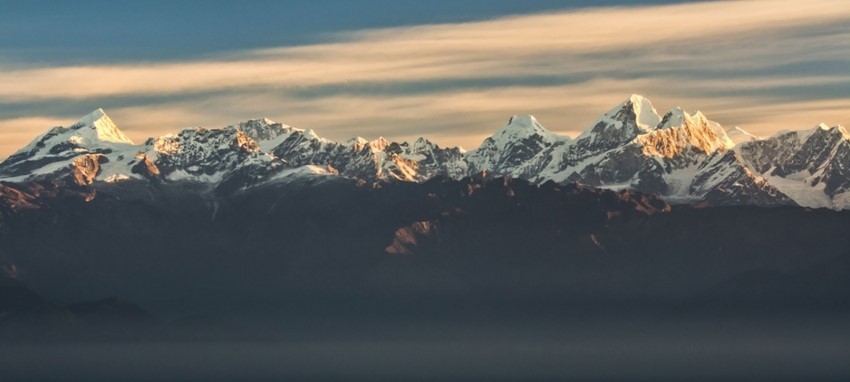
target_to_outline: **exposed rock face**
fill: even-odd
[[[77,185],[84,186],[93,184],[96,177],[100,171],[100,164],[103,163],[108,162],[108,158],[101,154],[85,154],[74,159],[72,167],[73,169],[73,178]]]
[[[637,137],[637,141],[643,149],[643,154],[649,156],[662,157],[668,160],[678,160],[682,162],[687,162],[695,156],[700,154],[705,155],[721,150],[727,149],[731,147],[720,134],[709,126],[709,122],[700,112],[691,117],[681,109],[677,108],[665,115],[657,129]]]
[[[414,222],[409,226],[400,228],[396,231],[392,242],[385,250],[388,254],[403,255],[410,255],[414,253],[414,249],[421,241],[430,239],[437,234],[438,226],[437,222],[426,221]]]
[[[0,207],[2,210],[3,214],[8,214],[25,209],[38,208],[38,203],[37,196],[26,192],[18,188],[14,188],[10,186],[0,183]]]
[[[142,175],[143,177],[152,179],[160,177],[160,173],[159,169],[154,162],[149,159],[144,153],[141,153],[136,156],[137,163],[131,167],[131,173]]]

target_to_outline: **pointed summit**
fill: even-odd
[[[434,144],[427,139],[423,137],[418,137],[410,146],[410,152],[422,152],[437,148],[439,147]]]
[[[539,125],[539,123],[533,115],[526,114],[522,115],[514,115],[510,117],[508,121],[508,125],[523,126],[535,125]]]
[[[608,111],[595,123],[586,129],[578,138],[584,138],[600,132],[604,129],[616,128],[627,135],[633,136],[647,132],[657,127],[661,119],[656,110],[648,99],[638,94],[632,94],[629,98]]]
[[[508,124],[504,128],[529,130],[535,132],[548,132],[536,119],[533,115],[514,115],[509,118]]]
[[[74,125],[92,125],[96,121],[104,117],[109,118],[105,112],[102,108],[99,108],[80,118]]]
[[[504,148],[507,144],[523,140],[533,136],[539,136],[541,141],[548,143],[553,143],[563,138],[556,135],[544,127],[531,115],[514,115],[508,119],[508,123],[498,130],[488,139],[493,141],[497,147]]]
[[[690,122],[691,118],[683,108],[676,106],[666,113],[658,125],[657,129],[667,129],[682,126],[689,122]]]
[[[656,128],[662,120],[648,99],[634,93],[629,98],[607,112],[593,124],[589,127],[576,138],[578,157],[585,157],[617,147],[632,140],[639,135],[647,133]]]
[[[839,125],[831,127],[825,123],[822,122],[807,130],[791,131],[783,130],[773,135],[776,137],[786,134],[792,133],[797,135],[801,142],[806,141],[813,136],[820,137],[824,137],[839,136],[846,140],[850,140],[850,136],[844,127]]]
[[[121,132],[108,115],[100,107],[80,119],[75,124],[71,126],[71,129],[80,130],[86,128],[93,129],[95,134],[91,136],[85,132],[80,133],[85,138],[94,139],[105,142],[131,144],[135,144],[128,137]]]
[[[636,94],[632,94],[627,101],[623,101],[622,107],[630,107],[633,112],[634,113],[637,125],[644,128],[651,129],[655,128],[660,122],[660,117],[650,100],[641,95]]]
[[[270,151],[289,137],[294,128],[284,124],[275,122],[267,118],[257,118],[238,123],[227,127],[243,132],[258,144],[263,151]]]
[[[350,148],[355,151],[359,151],[369,143],[369,141],[362,137],[358,136],[357,137],[351,138],[344,143],[345,146]]]
[[[383,151],[388,147],[390,143],[385,138],[381,136],[374,140],[369,142],[368,145],[373,151]]]
[[[690,115],[682,108],[677,106],[664,115],[656,130],[649,134],[643,142],[653,141],[652,146],[664,153],[663,156],[677,155],[680,150],[687,147],[696,148],[703,152],[710,153],[722,149],[728,149],[733,147],[735,143],[728,137],[724,128],[718,123],[709,120],[702,112],[698,111]]]
[[[693,114],[689,114],[682,108],[678,106],[672,109],[662,118],[662,122],[658,126],[657,130],[673,129],[685,129],[691,132],[698,130],[711,130],[716,137],[719,147],[732,148],[737,143],[727,135],[727,130],[718,123],[714,121],[709,120],[701,111],[697,111]]]
[[[705,125],[714,128],[716,123],[710,120],[700,111],[690,114],[681,107],[680,106],[676,106],[663,116],[661,122],[658,124],[657,129],[666,129],[687,126],[700,126]],[[719,134],[725,132],[725,129],[721,129],[715,132]]]
[[[54,127],[37,137],[26,146],[20,149],[11,156],[19,159],[36,156],[42,152],[47,152],[51,156],[59,155],[68,149],[79,149],[83,151],[94,150],[121,145],[133,145],[132,141],[120,131],[111,119],[102,109],[98,108],[80,119],[69,127]]]
[[[569,137],[559,136],[546,129],[532,115],[513,115],[506,124],[490,137],[485,139],[475,151],[469,153],[467,158],[472,172],[486,171],[498,175],[509,175],[509,171],[525,161],[530,159],[543,150],[558,142],[568,141]]]
[[[832,135],[840,136],[846,139],[850,140],[850,135],[844,127],[840,125],[832,126],[831,127],[824,123],[820,123],[814,130],[821,130]]]
[[[91,164],[93,160],[103,158],[104,154],[133,149],[133,142],[117,128],[114,123],[102,109],[97,109],[83,117],[69,127],[55,127],[38,137],[6,159],[0,166],[0,173],[8,177],[19,177],[19,179],[28,179],[32,177],[50,174],[63,168],[79,168],[78,163],[84,163]],[[89,184],[91,180],[88,175],[97,174],[95,170],[87,168],[84,177],[74,179],[86,179],[85,181],[77,180],[78,184]],[[99,164],[93,167],[99,169]]]

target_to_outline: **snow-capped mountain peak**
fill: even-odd
[[[658,113],[650,101],[650,100],[641,95],[636,94],[632,94],[627,101],[624,101],[622,107],[631,107],[635,115],[635,119],[638,126],[645,129],[650,129],[654,128],[659,124],[660,120]]]
[[[372,141],[368,142],[368,147],[369,147],[374,151],[376,152],[383,151],[388,147],[390,143],[383,137],[378,137],[378,138]]]
[[[676,106],[663,116],[660,123],[657,126],[658,129],[665,129],[673,127],[680,127],[687,124],[687,123],[691,123],[692,118],[682,107]]]
[[[497,146],[504,147],[510,143],[528,138],[535,135],[540,137],[540,139],[546,142],[554,142],[567,137],[559,137],[541,125],[533,115],[513,115],[503,127],[495,132],[490,138]]]
[[[411,149],[415,152],[423,151],[424,150],[429,149],[435,145],[424,137],[418,137],[414,142]]]
[[[831,136],[831,135],[840,136],[846,139],[850,139],[850,137],[844,127],[839,125],[834,126],[830,126],[827,124],[822,122],[807,130],[795,131],[783,130],[773,135],[772,137],[778,137],[790,133],[796,134],[801,141],[806,141],[811,137],[816,135]]]
[[[706,139],[713,141],[711,144],[716,147],[711,149],[712,151],[717,148],[729,148],[733,147],[735,143],[727,136],[726,131],[719,123],[710,120],[700,111],[690,114],[680,107],[676,106],[663,117],[656,130],[664,130],[674,128],[684,129],[692,134],[701,135],[699,134],[707,135]],[[717,137],[710,137],[712,135]]]
[[[514,115],[510,117],[507,124],[503,130],[518,130],[540,132],[545,132],[547,131],[537,120],[533,115],[529,115]]]
[[[108,117],[102,109],[97,109],[68,127],[55,127],[41,135],[5,160],[0,166],[0,178],[9,181],[19,181],[42,177],[49,177],[57,173],[64,177],[68,175],[67,169],[84,169],[74,172],[75,181],[81,184],[89,184],[99,169],[99,163],[104,163],[108,161],[107,155],[111,153],[122,153],[135,148],[131,140],[119,130],[112,120]]]
[[[577,140],[601,133],[603,129],[608,130],[613,128],[623,130],[627,133],[642,133],[654,129],[661,122],[661,118],[654,107],[648,99],[638,94],[632,94],[629,98],[619,104],[607,112],[599,119],[583,131],[577,138]]]
[[[718,129],[713,128],[721,126],[709,120],[700,110],[692,114],[687,113],[683,108],[676,106],[663,116],[660,123],[657,125],[657,129],[665,129],[677,127],[691,127],[706,126],[713,129],[719,136],[725,134],[725,129],[720,128]]]
[[[598,135],[608,135],[615,133],[621,136],[628,136],[632,137],[649,131],[655,128],[661,122],[661,118],[649,100],[637,94],[633,95],[607,112],[578,136],[577,140]]]
[[[132,140],[125,135],[115,124],[109,116],[105,113],[103,109],[99,108],[83,117],[69,128],[74,129],[81,132],[81,135],[91,139],[95,137],[98,141],[133,145]],[[87,130],[93,130],[93,134]]]
[[[478,148],[466,155],[467,161],[472,172],[486,171],[495,174],[507,175],[516,169],[524,162],[529,160],[545,149],[556,143],[570,141],[569,137],[561,136],[555,134],[544,127],[532,115],[513,115],[506,124],[490,137],[486,138]]]
[[[582,132],[576,139],[568,154],[572,162],[578,162],[606,151],[614,149],[634,140],[637,136],[651,132],[661,122],[661,118],[649,100],[637,94],[634,94],[607,112],[595,122]]]
[[[845,140],[850,140],[850,135],[847,131],[842,125],[828,126],[822,122],[818,127],[821,129],[833,134],[842,136]]]
[[[638,140],[642,145],[645,154],[670,158],[680,157],[693,150],[706,154],[731,148],[734,144],[726,135],[724,129],[718,124],[709,120],[699,111],[693,114],[689,114],[680,107],[675,107],[664,116],[656,129],[646,134],[639,136]]]
[[[357,136],[358,137],[351,138],[344,143],[345,146],[351,148],[352,151],[359,151],[369,143],[369,141],[363,137]]]
[[[259,141],[273,140],[281,135],[288,133],[293,128],[285,124],[278,123],[267,118],[258,118],[240,122],[234,125],[228,126],[228,128],[233,128],[244,132],[253,139]]]

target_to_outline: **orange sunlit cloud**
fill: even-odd
[[[768,65],[796,65],[811,60],[848,60],[850,29],[836,29],[825,35],[805,33],[806,29],[850,21],[850,4],[843,0],[773,1],[707,2],[678,5],[596,9],[515,17],[485,21],[370,30],[339,36],[338,42],[240,52],[217,58],[165,63],[96,65],[35,68],[0,68],[0,103],[45,106],[67,102],[93,109],[122,96],[129,100],[107,110],[135,141],[190,126],[222,126],[242,119],[263,116],[313,130],[332,139],[344,139],[357,134],[403,139],[423,135],[438,137],[438,143],[475,148],[482,138],[513,113],[533,113],[549,129],[573,135],[632,92],[650,96],[661,113],[675,105],[702,110],[725,125],[741,125],[763,135],[781,129],[809,127],[815,119],[833,123],[846,122],[850,94],[823,99],[799,99],[797,103],[767,99],[758,90],[826,86],[850,82],[850,73],[827,75],[817,73],[789,76],[758,72]],[[0,118],[0,155],[6,155],[58,121],[71,122],[79,115],[64,111],[60,115]],[[142,97],[145,101],[133,105],[133,97]]]

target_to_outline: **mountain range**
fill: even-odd
[[[838,209],[850,209],[850,136],[842,126],[819,125],[808,130],[780,132],[770,137],[757,137],[737,127],[725,128],[698,112],[690,114],[678,106],[661,116],[648,99],[634,94],[607,112],[575,138],[552,133],[531,115],[516,115],[473,151],[440,146],[422,137],[413,142],[390,142],[383,138],[370,141],[359,137],[336,143],[313,132],[258,118],[218,129],[192,128],[134,144],[100,108],[70,126],[52,128],[0,163],[0,181],[8,183],[53,183],[87,187],[132,197],[151,197],[150,189],[180,189],[214,197],[248,192],[269,185],[296,182],[321,182],[336,176],[375,186],[388,182],[422,182],[438,177],[458,180],[468,176],[513,177],[539,185],[550,181],[560,184],[579,183],[614,190],[630,190],[657,195],[671,204],[791,206]]]
[[[117,343],[191,343],[202,349],[221,342],[227,356],[234,353],[231,341],[292,345],[298,355],[306,344],[344,343],[345,357],[361,352],[355,341],[446,341],[463,353],[463,341],[481,341],[487,353],[495,341],[510,340],[521,350],[529,339],[586,345],[580,338],[609,339],[616,350],[628,345],[640,350],[670,346],[667,339],[683,340],[671,350],[710,348],[750,352],[753,339],[766,340],[765,348],[798,349],[819,366],[824,358],[844,373],[850,327],[850,212],[842,209],[848,141],[841,127],[781,133],[769,138],[757,138],[738,128],[725,129],[699,113],[689,114],[677,108],[661,117],[643,97],[631,96],[574,139],[549,132],[531,116],[516,116],[473,151],[441,147],[425,139],[400,143],[356,138],[339,144],[312,133],[259,118],[219,129],[194,128],[135,144],[100,109],[69,127],[54,127],[0,164],[0,344],[17,344],[71,342],[103,343],[107,365]],[[6,366],[31,365],[13,361],[25,353],[13,345],[5,350]],[[63,359],[74,352],[60,346],[58,354],[45,359]],[[835,338],[824,347],[819,341],[798,342],[803,338]],[[35,367],[18,366],[25,381]],[[147,367],[134,352],[132,363]],[[196,354],[181,348],[175,355]]]

